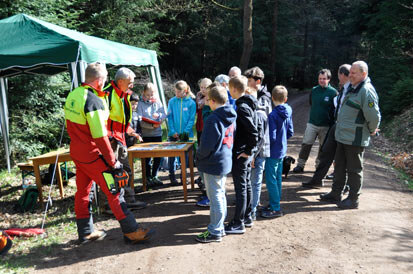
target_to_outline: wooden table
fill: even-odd
[[[67,162],[72,160],[70,156],[69,149],[61,149],[63,150],[54,151],[38,156],[28,159],[33,162],[33,166],[34,172],[36,179],[36,184],[39,194],[39,201],[42,207],[43,207],[42,183],[41,181],[40,170],[39,165],[53,164],[56,162],[56,158],[58,155],[58,161],[56,169],[56,176],[60,192],[60,196],[63,198],[64,196],[63,183],[60,165],[61,162]]]
[[[133,162],[134,158],[141,158],[142,174],[143,191],[146,191],[146,158],[169,157],[180,157],[181,165],[182,176],[184,196],[184,201],[187,202],[187,195],[186,174],[186,163],[185,154],[188,153],[188,157],[190,170],[191,180],[191,189],[194,190],[194,175],[193,168],[194,164],[193,159],[193,148],[194,142],[179,143],[175,142],[154,142],[152,143],[140,143],[128,148],[129,163],[132,171],[132,176],[131,187],[134,188],[134,171]],[[182,146],[179,148],[176,146]]]

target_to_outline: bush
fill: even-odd
[[[63,104],[70,87],[70,79],[68,74],[62,74],[50,77],[46,76],[28,76],[24,75],[9,79],[8,99],[9,113],[9,131],[11,151],[11,159],[12,163],[20,161],[24,161],[28,158],[47,152],[58,147],[64,122]],[[4,157],[0,163],[1,168],[6,167],[6,161]],[[68,137],[66,132],[63,139],[64,143],[68,143]]]

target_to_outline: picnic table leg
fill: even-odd
[[[193,154],[193,144],[188,151],[189,155],[189,165],[190,169],[191,183],[191,189],[194,190],[194,173],[193,169],[194,165]]]
[[[44,206],[43,202],[42,187],[40,172],[39,165],[33,161],[33,168],[36,180],[36,185],[38,190],[39,198],[39,202],[41,207],[43,208]]]
[[[187,202],[187,193],[186,176],[186,163],[185,152],[182,152],[180,155],[181,166],[182,176],[182,182],[184,194],[184,201]]]
[[[61,198],[65,197],[64,196],[63,183],[62,179],[62,175],[60,165],[60,163],[57,163],[56,172],[57,180],[59,188]]]
[[[129,165],[131,169],[131,189],[134,189],[134,160],[133,155],[129,155],[128,159],[129,161]]]
[[[140,161],[141,159],[142,177],[143,191],[146,191],[147,190],[147,186],[146,181],[147,183],[146,176],[146,158],[141,158]]]

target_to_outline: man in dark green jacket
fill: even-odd
[[[381,117],[378,102],[378,96],[368,76],[368,65],[363,61],[357,61],[352,64],[350,71],[350,81],[351,85],[345,97],[341,108],[338,114],[335,135],[337,141],[335,176],[331,192],[320,195],[321,200],[325,200],[336,201],[339,208],[346,209],[358,208],[358,196],[360,195],[363,181],[363,161],[364,149],[369,145],[370,137],[377,134]],[[346,177],[350,189],[348,197],[341,202],[341,194],[346,182]]]
[[[294,173],[301,173],[304,171],[304,167],[311,151],[311,149],[317,137],[318,137],[320,146],[323,143],[329,127],[333,125],[334,121],[334,102],[333,100],[338,94],[337,90],[330,86],[331,72],[327,69],[322,69],[318,75],[318,85],[313,88],[310,94],[310,103],[311,107],[310,112],[310,117],[305,131],[299,156],[296,167],[293,170]],[[316,162],[317,166],[319,161],[320,149],[319,150]]]

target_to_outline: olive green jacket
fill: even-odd
[[[378,96],[375,89],[371,83],[370,78],[367,78],[362,82],[353,90],[349,90],[338,113],[335,135],[337,141],[344,144],[365,147],[369,146],[370,135],[379,125],[381,116],[378,104]]]

